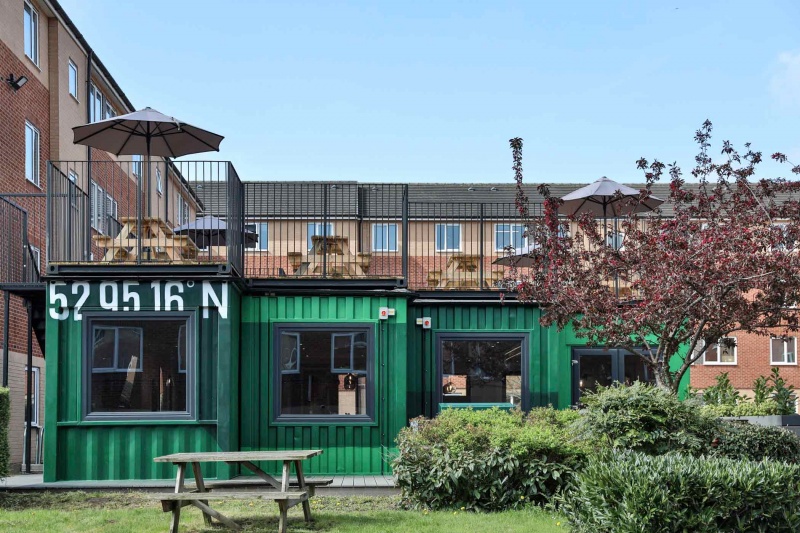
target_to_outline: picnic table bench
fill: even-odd
[[[169,533],[177,533],[182,506],[192,505],[200,509],[203,513],[205,523],[210,525],[212,517],[232,528],[239,529],[239,525],[210,506],[209,500],[246,499],[272,500],[277,503],[280,515],[278,532],[287,533],[287,510],[301,503],[306,523],[312,520],[308,499],[314,495],[314,486],[331,484],[332,478],[306,481],[300,462],[321,454],[322,450],[283,451],[214,452],[179,453],[154,458],[154,462],[171,462],[178,467],[174,492],[153,493],[148,496],[161,501],[163,511],[172,513]],[[251,480],[227,480],[205,483],[200,468],[201,462],[223,462],[230,465],[240,465],[253,472],[261,482],[275,490],[253,490],[256,486]],[[256,466],[257,461],[275,461],[283,463],[281,481]],[[187,465],[191,465],[195,486],[192,491],[185,483]],[[296,480],[290,480],[292,464],[296,473]],[[222,487],[229,487],[241,490],[217,490]]]

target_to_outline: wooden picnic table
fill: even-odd
[[[428,280],[429,286],[440,288],[478,288],[480,284],[480,274],[479,270],[481,255],[457,253],[449,256],[444,270],[428,272]],[[502,270],[483,270],[483,287],[492,288],[503,275]]]
[[[349,238],[345,236],[326,236],[316,235],[311,237],[312,247],[305,256],[299,253],[289,253],[288,256],[297,276],[311,276],[322,275],[324,270],[329,276],[360,277],[366,276],[371,260],[371,253],[352,253],[349,248]]]
[[[208,500],[233,499],[260,499],[276,501],[280,512],[279,533],[287,532],[287,510],[295,505],[302,504],[306,523],[312,520],[310,506],[308,500],[314,493],[314,484],[309,484],[304,477],[301,462],[321,454],[323,450],[291,450],[285,451],[212,452],[178,453],[154,458],[154,462],[170,462],[178,467],[174,492],[153,494],[151,498],[161,500],[163,512],[172,512],[170,533],[177,533],[180,519],[180,511],[183,506],[190,505],[197,507],[203,512],[205,523],[210,525],[212,517],[232,528],[239,529],[238,524],[209,506]],[[215,483],[207,484],[203,479],[200,467],[201,462],[223,462],[230,465],[240,465],[251,471],[274,490],[229,490],[223,491],[213,490]],[[260,461],[273,461],[282,462],[282,476],[280,481],[264,471],[254,463]],[[184,483],[187,468],[190,464],[196,487],[194,491],[187,491]],[[254,487],[250,482],[231,480],[223,482],[226,487]],[[290,482],[291,468],[294,464],[297,479],[295,483]],[[329,484],[332,479],[319,481],[315,484]]]
[[[122,217],[118,220],[122,226],[119,233],[116,237],[105,235],[94,235],[93,239],[97,245],[107,250],[103,258],[105,262],[120,261],[131,261],[136,259],[139,248],[150,251],[148,260],[171,262],[197,258],[198,249],[194,242],[187,236],[175,235],[173,231],[162,219],[155,217]],[[138,230],[141,223],[141,236]]]

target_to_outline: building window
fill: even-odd
[[[461,247],[461,224],[435,224],[435,248],[437,252],[460,251]]]
[[[92,227],[99,232],[105,234],[117,233],[113,231],[118,224],[118,202],[109,194],[95,182],[91,183],[91,217]]]
[[[177,225],[181,225],[189,223],[189,206],[187,201],[183,197],[179,196],[177,198],[177,208],[176,212],[177,218]]]
[[[771,347],[771,356],[770,360],[771,364],[784,365],[796,365],[796,337],[774,337],[770,339]]]
[[[25,126],[25,167],[26,179],[40,188],[40,135],[38,129],[30,123],[26,121]]]
[[[40,427],[39,412],[40,414],[40,368],[34,366],[32,369],[32,385],[33,393],[31,399],[31,413],[27,411],[27,401],[25,407],[26,411],[25,422],[27,422],[30,417],[32,427]],[[26,373],[29,370],[27,364],[24,368]],[[27,377],[25,377],[25,382],[27,385]]]
[[[94,122],[110,118],[116,116],[116,112],[109,100],[99,88],[97,88],[93,82],[90,86],[89,102],[90,114],[90,122]]]
[[[735,337],[726,337],[715,343],[709,344],[704,355],[704,364],[735,365],[737,362],[737,341]]]
[[[91,317],[87,322],[85,397],[85,414],[88,419],[99,419],[113,417],[142,418],[190,418],[192,411],[192,392],[193,364],[190,314],[172,314],[167,317],[139,316],[115,317],[103,316]]]
[[[262,251],[268,251],[268,223],[264,222],[254,223],[246,224],[245,228],[248,232],[257,235],[257,242],[250,244],[246,244],[246,248]]]
[[[78,69],[75,63],[71,59],[68,61],[69,85],[69,94],[73,96],[74,98],[78,99]]]
[[[156,168],[156,177],[157,193],[160,195],[164,194],[163,193],[163,184],[162,175],[160,169]]]
[[[132,155],[132,163],[131,167],[133,176],[141,178],[142,174],[142,155]]]
[[[30,250],[30,254],[37,273],[41,273],[41,249],[33,245],[29,245]]]
[[[509,248],[516,250],[521,250],[526,247],[527,241],[525,234],[525,226],[521,224],[495,224],[495,251],[501,252]]]
[[[625,234],[621,232],[610,232],[606,237],[606,245],[616,250],[621,250],[624,248],[624,244]]]
[[[24,15],[23,19],[24,27],[24,51],[26,56],[38,67],[39,63],[39,14],[27,0],[24,4]]]
[[[373,417],[374,389],[373,377],[374,357],[373,326],[359,325],[305,325],[301,326],[277,325],[275,332],[274,362],[275,368],[275,416],[277,420],[308,419],[318,418],[329,420],[333,417],[358,421],[370,421]]]
[[[462,334],[439,334],[437,338],[439,367],[440,396],[442,403],[485,403],[508,404],[523,408],[527,407],[526,367],[527,363],[527,336],[523,334],[488,334],[484,335]]]
[[[68,186],[68,194],[70,199],[70,203],[73,208],[77,209],[78,180],[78,174],[73,170],[68,170],[68,178],[70,183]]]
[[[372,229],[372,252],[394,252],[398,251],[397,230],[397,224],[373,224]]]
[[[334,234],[333,223],[315,223],[311,222],[313,223],[308,223],[308,235],[307,240],[308,250],[311,250],[313,247],[313,241],[312,237],[319,236],[333,236]]]

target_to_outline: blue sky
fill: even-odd
[[[343,2],[287,2],[179,0],[59,0],[137,108],[148,106],[226,136],[220,153],[205,158],[231,159],[243,179],[291,179],[408,182],[512,182],[509,138],[519,136],[525,139],[524,160],[527,182],[588,182],[604,175],[622,182],[641,181],[635,162],[640,156],[678,162],[688,172],[695,156],[694,131],[707,117],[714,122],[716,142],[729,139],[739,146],[748,141],[766,153],[782,150],[800,165],[800,1],[694,2],[679,0],[651,2],[455,2],[441,1]],[[763,165],[764,175],[788,174],[786,167]]]

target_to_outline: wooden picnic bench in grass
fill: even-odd
[[[235,499],[258,499],[275,501],[280,509],[279,533],[287,533],[287,510],[301,503],[306,523],[312,520],[308,499],[313,496],[315,486],[331,484],[332,479],[306,481],[303,472],[301,462],[315,456],[322,454],[322,450],[290,450],[286,451],[215,452],[178,453],[154,458],[154,462],[171,462],[178,467],[174,493],[149,493],[150,498],[160,500],[163,512],[171,512],[170,533],[177,533],[180,519],[181,508],[191,504],[202,511],[205,523],[210,525],[213,517],[233,529],[239,529],[238,524],[211,507],[208,501]],[[205,483],[200,467],[201,462],[223,462],[230,465],[241,465],[255,474],[262,483],[274,490],[252,490],[258,486],[250,480],[224,480]],[[276,461],[282,463],[282,478],[278,480],[261,469],[254,463],[261,461]],[[193,491],[185,483],[186,469],[190,464],[195,482]],[[293,483],[290,477],[292,465],[295,469],[296,477]],[[232,490],[218,490],[227,486]]]

